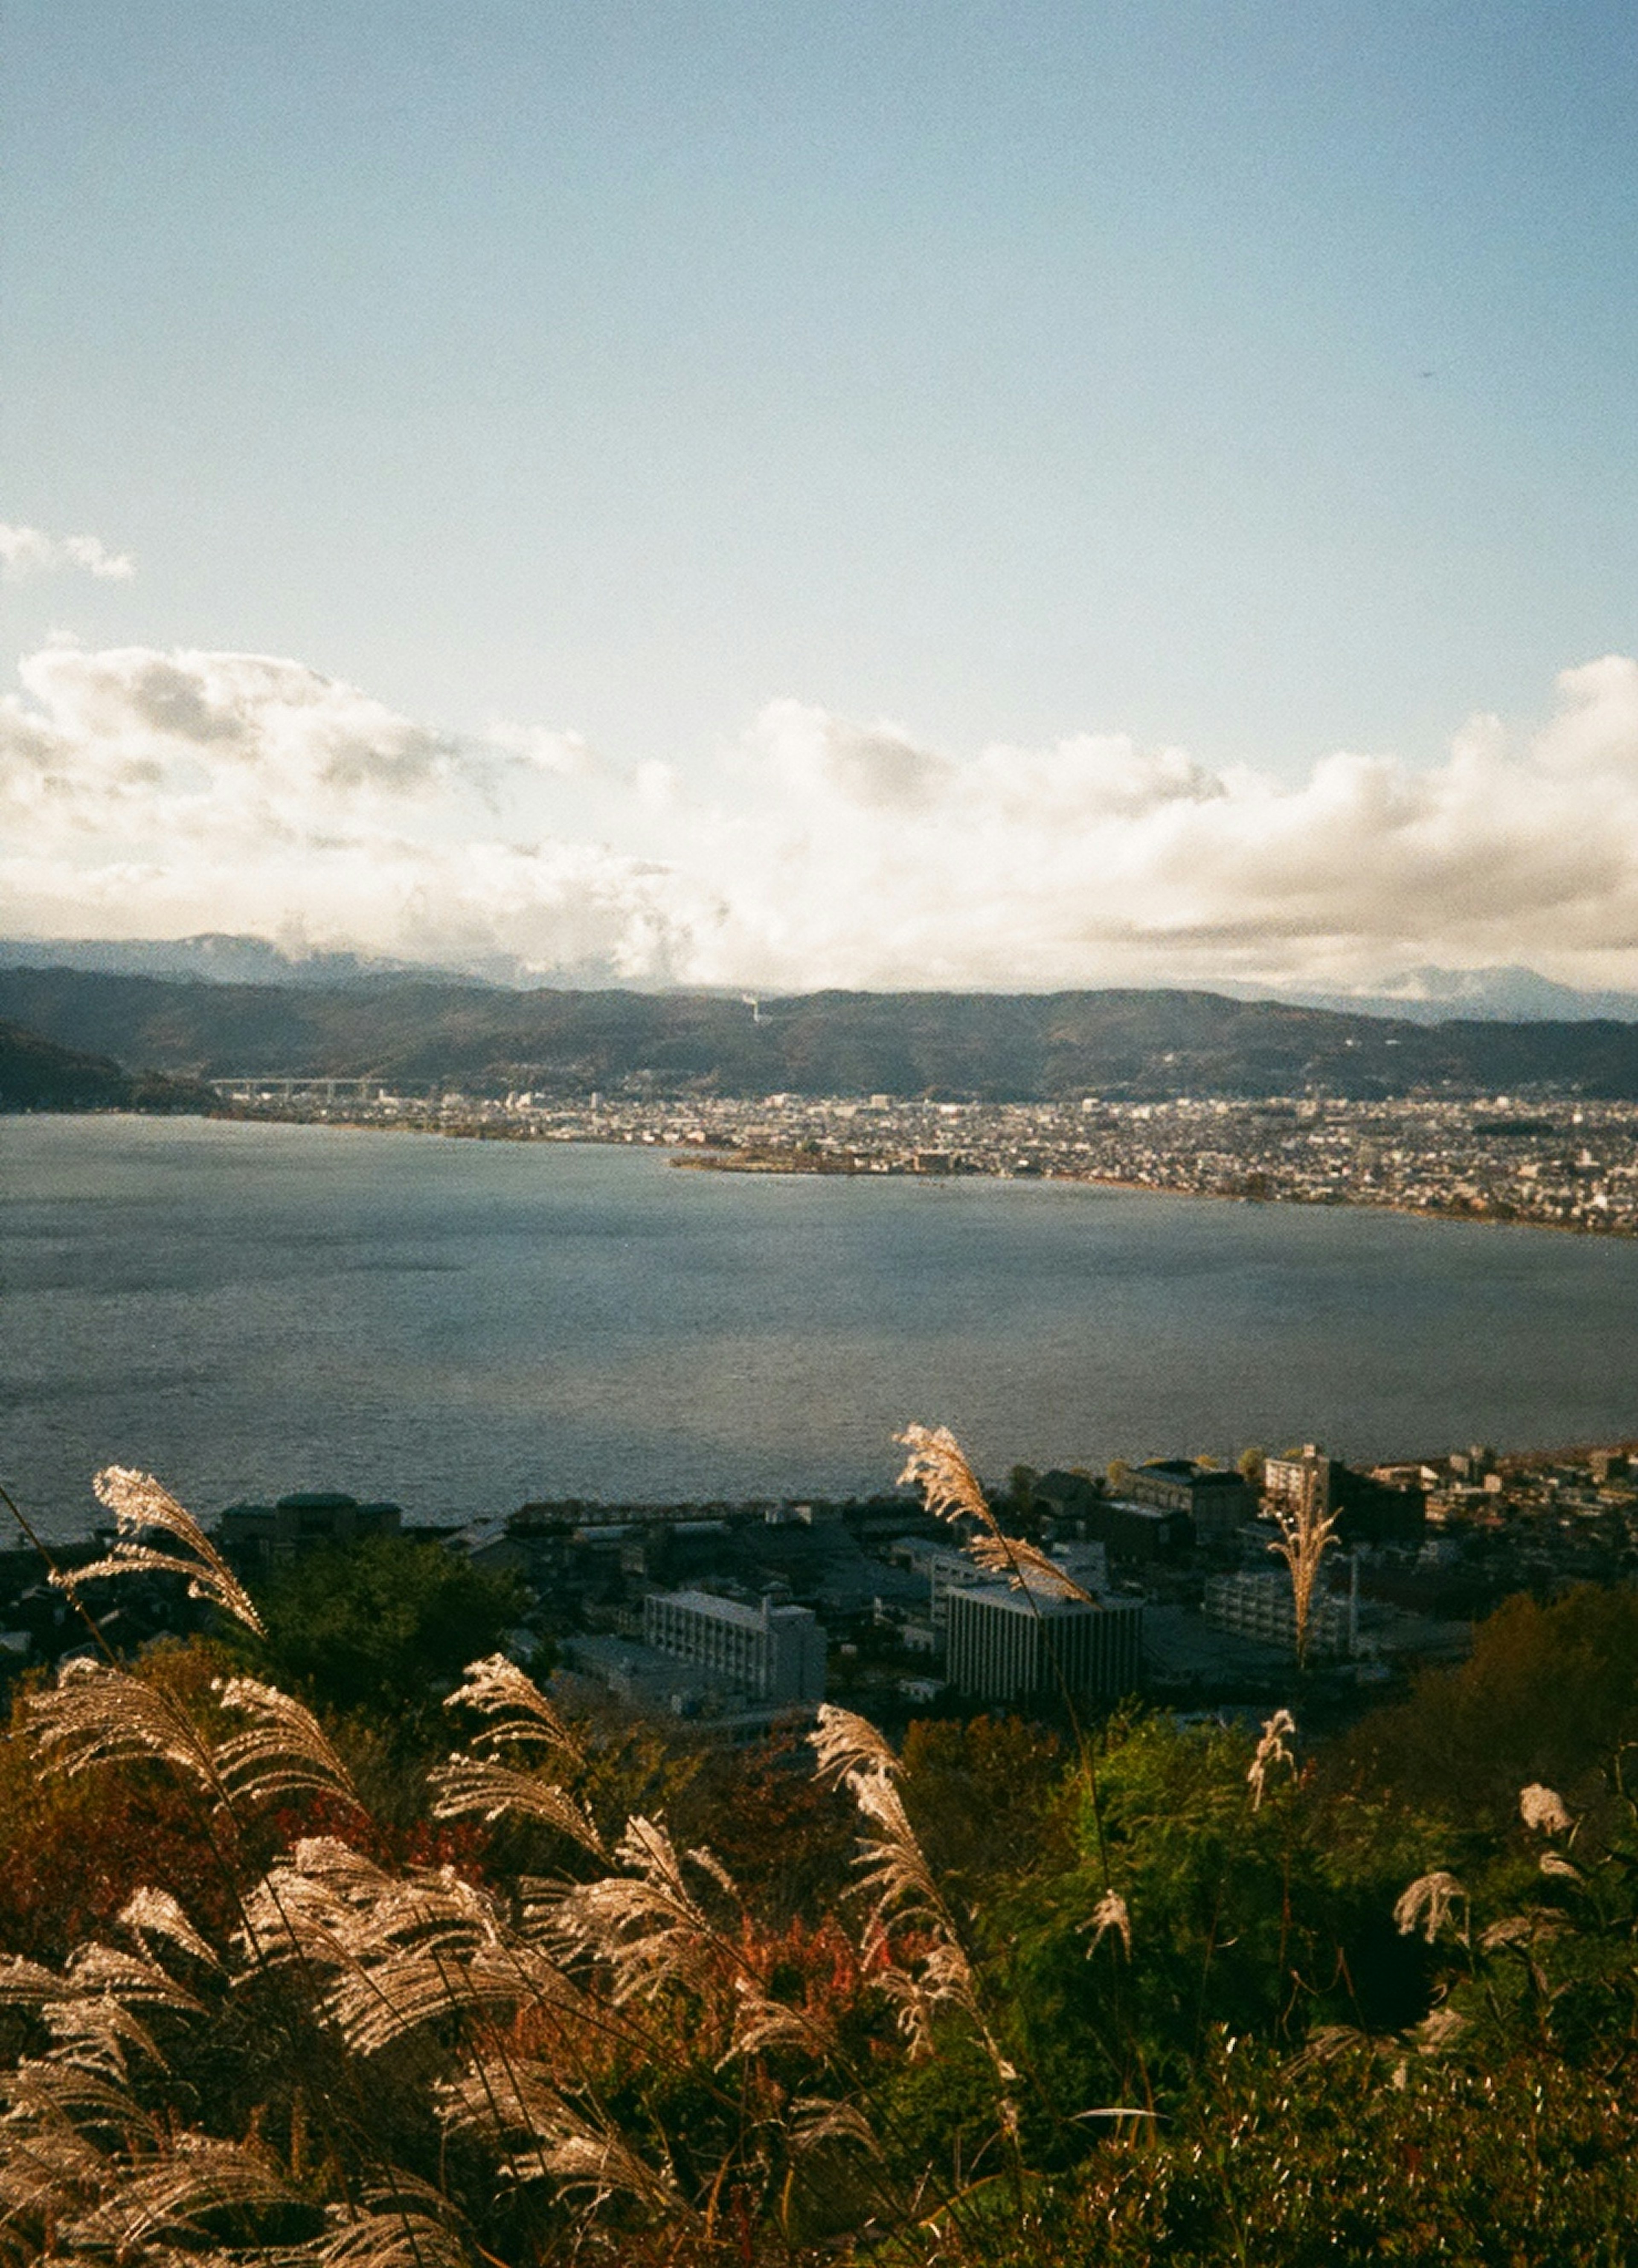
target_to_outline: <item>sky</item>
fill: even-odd
[[[214,929],[584,981],[774,986],[1243,982],[1369,990],[1411,966],[1524,963],[1563,982],[1638,991],[1638,15],[1616,4],[919,0],[902,4],[372,0],[8,0],[0,57],[0,934],[167,937]]]

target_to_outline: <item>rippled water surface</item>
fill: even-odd
[[[58,1535],[85,1525],[90,1472],[110,1460],[150,1467],[204,1514],[237,1498],[324,1485],[397,1498],[413,1516],[507,1507],[539,1494],[679,1498],[875,1489],[896,1469],[889,1435],[909,1418],[953,1424],[985,1469],[1319,1438],[1342,1452],[1384,1456],[1480,1439],[1516,1446],[1638,1433],[1638,1244],[1344,1211],[1221,1204],[1046,1183],[762,1178],[671,1169],[657,1152],[186,1121],[0,1117],[0,1357],[6,1403],[0,1471]]]

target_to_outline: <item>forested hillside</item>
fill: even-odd
[[[1603,1097],[1638,1097],[1638,1026],[1619,1022],[1413,1024],[1196,992],[1119,990],[1042,995],[819,993],[758,1003],[703,994],[508,990],[395,977],[332,989],[177,982],[67,969],[0,968],[0,1012],[67,1047],[113,1057],[123,1064],[209,1077],[243,1072],[379,1077],[389,1083],[532,1087],[572,1093],[645,1080],[660,1089],[1050,1100],[1091,1090],[1141,1099],[1184,1093],[1251,1096],[1312,1088],[1363,1098],[1425,1087],[1494,1092],[1546,1083]]]

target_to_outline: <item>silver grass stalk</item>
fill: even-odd
[[[1401,1895],[1394,1907],[1393,1918],[1401,1935],[1411,1935],[1420,1926],[1426,1942],[1432,1944],[1457,1905],[1465,1908],[1467,1894],[1459,1881],[1445,1870],[1435,1870],[1414,1880]]]
[[[89,1656],[78,1656],[63,1663],[55,1685],[30,1697],[27,1705],[31,1735],[46,1768],[72,1777],[99,1765],[141,1761],[161,1761],[172,1764],[211,1794],[219,1793],[211,1751],[186,1712],[154,1685]]]
[[[1265,1795],[1267,1773],[1279,1764],[1295,1770],[1295,1758],[1287,1736],[1295,1737],[1297,1730],[1295,1719],[1289,1711],[1280,1707],[1265,1721],[1246,1777],[1252,1792],[1252,1810],[1258,1809]]]
[[[682,2198],[669,2167],[654,2167],[630,2146],[617,2131],[571,2101],[544,2066],[513,2059],[475,2059],[458,2079],[439,2090],[441,2111],[448,2126],[520,2138],[525,2147],[513,2150],[511,2161],[519,2178],[551,2178],[564,2190],[589,2189],[595,2201],[616,2192],[628,2193],[668,2220],[691,2226],[697,2218]]]
[[[606,1847],[588,1814],[573,1793],[550,1780],[498,1764],[491,1758],[456,1752],[428,1775],[433,1793],[432,1815],[442,1820],[474,1815],[491,1823],[507,1815],[530,1818],[565,1834],[596,1858],[607,1859]]]
[[[223,1708],[251,1717],[250,1727],[223,1741],[213,1751],[214,1768],[225,1789],[235,1800],[263,1801],[273,1796],[300,1791],[340,1794],[356,1805],[359,1802],[353,1780],[311,1711],[277,1688],[252,1678],[240,1676],[215,1682],[213,1688]]]
[[[973,1530],[963,1538],[962,1547],[981,1569],[1006,1578],[1013,1588],[1096,1606],[1101,1603],[1067,1574],[1064,1568],[1026,1539],[1005,1535],[954,1435],[948,1430],[911,1424],[894,1439],[910,1453],[898,1484],[919,1488],[927,1513],[953,1525],[971,1521]]]
[[[218,1955],[193,1924],[178,1901],[168,1891],[144,1886],[135,1892],[117,1918],[146,1950],[146,1940],[151,1934],[168,1940],[200,1961],[218,1969],[222,1966]]]
[[[1266,1548],[1285,1561],[1291,1585],[1298,1666],[1305,1665],[1310,1642],[1313,1601],[1323,1555],[1335,1543],[1336,1513],[1322,1505],[1318,1474],[1305,1471],[1298,1498],[1295,1506],[1283,1498],[1266,1498],[1280,1534]]]
[[[199,2215],[228,2208],[262,2209],[301,2203],[301,2198],[269,2151],[251,2142],[233,2142],[191,2130],[172,2137],[152,2160],[128,2167],[107,2195],[66,2232],[77,2250],[90,2252],[109,2246],[121,2257],[161,2235],[197,2235]]]
[[[913,1971],[889,1957],[872,1981],[896,2007],[898,2025],[918,2058],[933,2052],[933,2017],[940,2003],[956,2005],[978,2029],[999,2071],[1005,2066],[983,2021],[970,1965],[895,1783],[903,1768],[889,1744],[867,1720],[829,1705],[821,1705],[816,1730],[808,1736],[824,1777],[846,1787],[865,1821],[877,1831],[862,1837],[855,1863],[862,1870],[854,1891],[871,1901],[864,1934],[866,1953],[888,1953],[892,1926],[910,1925],[925,1930],[932,1941]]]
[[[470,2268],[475,2250],[451,2222],[448,2201],[418,2183],[406,2185],[402,2199],[393,2193],[367,2198],[362,2209],[331,2207],[331,2228],[306,2254],[318,2268]]]
[[[1553,1789],[1538,1783],[1531,1783],[1520,1790],[1519,1808],[1524,1825],[1531,1831],[1552,1836],[1571,1833],[1574,1822],[1561,1796]]]
[[[1124,1896],[1112,1889],[1105,1889],[1084,1927],[1088,1935],[1087,1956],[1089,1960],[1105,1935],[1112,1932],[1118,1936],[1126,1956],[1130,1960],[1133,1950],[1133,1932],[1129,1911]]]
[[[881,2144],[865,2115],[856,2105],[823,2097],[793,2097],[788,2106],[788,2141],[793,2154],[803,2155],[827,2142],[845,2142],[858,2145],[873,2156],[881,2157]]]
[[[724,1941],[687,1884],[678,1854],[663,1824],[638,1816],[629,1819],[614,1855],[625,1872],[546,1892],[530,1903],[529,1916],[568,1958],[588,1958],[609,1970],[611,2002],[617,2007],[636,1998],[652,1999],[668,1982],[703,1984],[717,1980],[723,1968]],[[728,1879],[709,1853],[690,1852],[688,1856],[721,1886]]]
[[[111,1553],[104,1559],[70,1572],[52,1572],[52,1583],[71,1593],[83,1582],[149,1572],[172,1572],[186,1579],[190,1597],[210,1602],[261,1637],[266,1633],[253,1602],[198,1523],[151,1475],[114,1465],[96,1475],[93,1484],[98,1498],[115,1514],[118,1534]],[[183,1550],[167,1552],[140,1543],[137,1539],[149,1530],[170,1536]]]
[[[538,1745],[556,1749],[577,1764],[585,1760],[579,1742],[553,1706],[524,1672],[505,1655],[498,1653],[467,1666],[462,1685],[446,1697],[446,1707],[469,1709],[492,1720],[473,1738],[472,1747],[483,1751],[511,1745]]]
[[[165,2007],[191,2014],[204,2014],[203,2004],[151,1957],[92,1942],[77,1948],[66,1964],[66,1980],[77,1993],[116,1996],[122,2004]]]

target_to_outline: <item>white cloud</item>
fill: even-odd
[[[33,527],[0,523],[0,578],[13,584],[33,577],[77,570],[105,580],[128,581],[135,573],[135,562],[129,555],[110,553],[97,536],[86,534],[54,538]]]
[[[1376,983],[1415,962],[1464,968],[1525,961],[1565,983],[1638,989],[1638,661],[1612,656],[1564,673],[1550,721],[1515,747],[1494,718],[1472,719],[1438,764],[1416,769],[1392,756],[1327,753],[1295,784],[1243,766],[1221,771],[1118,734],[1078,734],[1042,747],[993,746],[967,758],[926,747],[898,725],[855,723],[790,701],[769,706],[704,777],[676,765],[610,762],[571,733],[498,724],[479,740],[452,737],[293,661],[262,656],[54,645],[27,658],[0,720],[0,931],[164,936],[205,929],[252,932],[481,966],[498,957],[587,980],[803,986],[1058,986],[1236,980],[1320,987]]]

